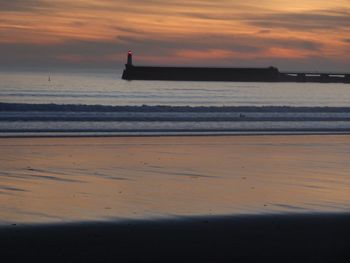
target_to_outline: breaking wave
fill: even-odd
[[[49,111],[70,112],[350,112],[350,107],[303,107],[281,106],[169,106],[165,105],[151,106],[147,105],[137,106],[129,105],[131,106],[119,106],[97,105],[71,104],[38,104],[16,103],[0,103],[0,111],[38,111],[45,112]]]
[[[214,106],[207,107],[203,106],[119,106],[64,104],[32,104],[0,103],[0,135],[12,133],[20,134],[25,133],[41,134],[45,133],[73,133],[77,134],[92,133],[96,134],[101,133],[121,133],[125,135],[137,133],[141,135],[147,133],[168,134],[172,132],[179,133],[212,134],[243,133],[254,132],[266,133],[293,132],[326,132],[335,133],[339,132],[346,133],[350,132],[350,107],[301,107],[279,106],[224,106],[220,107]]]

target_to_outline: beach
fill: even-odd
[[[29,138],[1,138],[0,228],[2,253],[6,256],[23,259],[28,255],[35,258],[39,255],[67,262],[88,261],[102,262],[115,261],[117,257],[122,261],[144,260],[155,261],[214,261],[241,260],[258,261],[262,258],[277,262],[329,262],[349,259],[350,179],[348,175],[349,168],[350,135],[275,135],[271,136],[211,136],[123,137]]]
[[[328,1],[305,0],[301,1],[218,1],[102,0],[76,1],[60,0],[0,1],[0,262],[231,262],[350,263],[350,251],[350,0]]]
[[[0,138],[1,152],[1,221],[5,223],[70,222],[74,221],[161,218],[184,216],[281,213],[343,212],[349,210],[350,199],[349,156],[350,135],[312,135],[284,136],[241,136],[157,137],[39,138]]]

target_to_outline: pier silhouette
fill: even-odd
[[[176,81],[220,81],[243,82],[303,82],[326,83],[350,83],[350,73],[328,72],[313,72],[279,71],[276,67],[256,68],[244,68],[212,67],[173,67],[151,66],[134,66],[132,60],[132,52],[129,50],[127,57],[127,62],[121,79],[130,80],[153,80]]]

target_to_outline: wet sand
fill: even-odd
[[[98,138],[32,138],[0,139],[1,150],[0,165],[0,224],[52,223],[89,221],[160,218],[167,218],[187,216],[228,215],[283,213],[350,212],[350,136],[325,136],[255,136],[225,137],[172,137]]]
[[[21,261],[30,259],[63,262],[113,262],[117,261],[200,262],[349,262],[350,240],[350,135],[310,135],[302,136],[171,137],[75,138],[24,138],[0,139],[1,152],[0,161],[0,244],[2,258]]]

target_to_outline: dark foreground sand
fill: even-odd
[[[61,225],[15,226],[0,228],[0,238],[1,258],[9,260],[1,262],[27,261],[31,260],[49,262],[176,262],[350,262],[350,214],[310,214],[308,215],[284,215],[195,218],[176,220],[154,221],[128,221],[120,223],[81,223]]]

